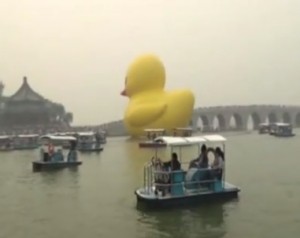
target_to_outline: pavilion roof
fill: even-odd
[[[32,89],[28,83],[27,79],[25,76],[23,79],[23,83],[16,93],[9,97],[8,101],[47,101],[46,99]]]

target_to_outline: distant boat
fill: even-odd
[[[68,136],[68,137],[49,135],[45,135],[40,138],[42,143],[42,147],[40,152],[40,156],[39,160],[32,162],[33,170],[35,172],[46,171],[56,169],[61,169],[71,167],[77,167],[83,163],[77,159],[76,143],[77,139],[74,137]],[[64,155],[62,145],[58,141],[69,141],[70,145],[70,150],[66,156]]]
[[[192,136],[193,133],[193,129],[189,127],[183,127],[181,128],[175,128],[173,134],[174,137],[188,137]]]
[[[145,129],[144,131],[146,135],[147,139],[139,142],[139,147],[142,148],[151,148],[162,147],[166,147],[166,143],[159,141],[155,141],[155,140],[158,136],[165,135],[166,131],[165,129]]]
[[[37,149],[39,146],[38,140],[39,136],[38,134],[27,134],[25,135],[18,135],[13,138],[13,149],[16,150],[28,150]]]
[[[13,136],[5,135],[1,135],[0,138],[0,151],[12,151],[13,149]]]
[[[268,123],[260,123],[258,127],[259,134],[268,134],[270,133],[271,125]]]
[[[99,152],[103,150],[103,147],[99,137],[97,137],[97,134],[91,131],[92,132],[78,132],[77,134],[77,138],[78,140],[77,145],[78,151],[83,152]]]
[[[293,137],[296,135],[293,133],[293,129],[291,124],[287,123],[274,123],[273,129],[272,131],[272,135],[276,137]]]

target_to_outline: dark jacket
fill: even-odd
[[[179,161],[176,159],[175,160],[167,161],[169,162],[164,162],[164,166],[168,167],[172,167],[171,168],[172,171],[176,170],[180,170],[181,169],[181,165]]]

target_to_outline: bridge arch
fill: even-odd
[[[207,116],[205,115],[200,115],[197,119],[196,124],[197,122],[196,126],[198,130],[203,131],[207,130],[209,126],[209,120]]]
[[[243,122],[242,117],[241,115],[237,113],[233,113],[230,118],[229,122],[229,126],[230,128],[238,130],[243,128]]]
[[[260,122],[261,124],[261,119],[258,113],[256,112],[254,112],[250,114],[249,115],[247,119],[247,128],[251,120],[252,124],[252,128],[249,128],[254,130],[258,129]]]
[[[283,122],[287,123],[291,123],[291,117],[289,113],[288,112],[284,112],[282,116],[282,118]]]
[[[214,117],[213,122],[213,129],[216,130],[220,130],[222,131],[226,129],[226,123],[225,118],[222,114],[218,114]]]

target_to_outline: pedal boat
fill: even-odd
[[[0,151],[3,152],[13,151],[14,147],[13,149],[13,136],[7,135],[0,135]]]
[[[142,148],[157,148],[166,147],[166,143],[162,142],[163,141],[155,140],[158,136],[166,135],[164,134],[166,133],[165,129],[145,129],[144,131],[146,134],[147,140],[140,141],[139,143],[139,147]]]
[[[47,135],[40,138],[42,142],[43,146],[40,152],[40,160],[32,162],[33,170],[35,172],[54,170],[59,169],[76,167],[82,164],[82,161],[78,161],[77,157],[76,144],[77,138],[70,136],[67,137],[50,135]],[[71,145],[68,154],[64,155],[63,149],[61,145],[62,144],[57,141],[61,141],[59,140],[69,141]]]
[[[79,132],[77,133],[78,143],[77,147],[78,151],[87,153],[96,152],[100,152],[103,150],[103,146],[100,140],[97,141],[96,133],[92,132]]]
[[[273,132],[272,135],[276,137],[293,137],[296,135],[293,133],[293,129],[291,124],[287,123],[275,123],[273,128]]]
[[[153,209],[160,208],[174,207],[189,205],[199,205],[218,200],[225,201],[229,199],[237,198],[240,190],[238,187],[225,181],[225,159],[224,162],[224,167],[221,180],[216,179],[216,178],[204,179],[211,169],[199,169],[195,168],[189,169],[184,169],[184,167],[188,167],[186,163],[183,162],[182,147],[189,145],[198,147],[198,152],[197,157],[200,153],[200,149],[203,144],[209,145],[220,144],[222,145],[224,154],[225,154],[225,144],[226,138],[220,135],[205,135],[207,136],[185,137],[161,137],[156,139],[164,141],[171,150],[171,152],[179,151],[178,158],[181,162],[181,170],[171,172],[169,171],[164,171],[156,167],[153,161],[147,163],[144,168],[144,186],[136,190],[135,193],[138,207],[149,208]],[[156,150],[153,159],[158,159]],[[168,192],[161,192],[165,190]]]

